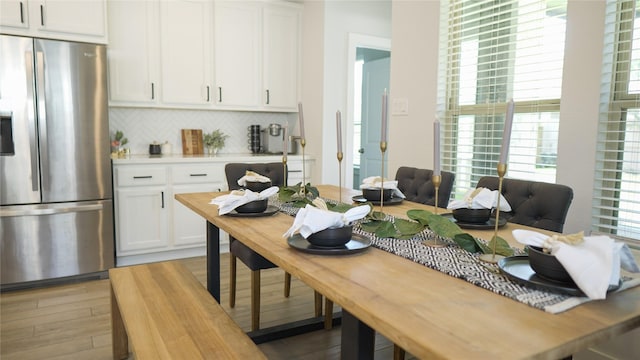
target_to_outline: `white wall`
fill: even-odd
[[[391,38],[391,25],[390,18],[391,0],[367,0],[337,1],[324,1],[324,82],[323,87],[322,124],[322,159],[318,159],[318,163],[322,164],[322,172],[321,183],[338,185],[338,164],[336,156],[337,141],[335,116],[337,109],[344,113],[347,109],[347,66],[349,66],[348,51],[348,45],[349,33],[354,33],[385,38]],[[305,1],[305,8],[310,3],[314,3],[318,1]],[[392,59],[393,57],[393,43],[392,45]],[[305,68],[305,74],[309,74]],[[345,148],[345,152],[351,150]]]

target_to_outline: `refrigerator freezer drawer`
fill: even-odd
[[[113,206],[111,200],[81,202],[39,205],[9,206],[0,207],[0,261],[0,273],[2,286],[13,284],[72,276],[106,270],[114,266]]]

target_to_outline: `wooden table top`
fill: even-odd
[[[218,216],[217,207],[208,203],[221,193],[176,194],[176,199],[221,229],[229,233],[286,271],[329,298],[359,319],[418,358],[562,358],[640,326],[640,286],[610,295],[606,300],[589,302],[559,314],[550,314],[486,290],[398,256],[373,247],[364,252],[346,256],[326,256],[303,253],[290,247],[282,235],[292,224],[294,218],[281,212],[273,216],[255,218]],[[405,218],[408,209],[423,209],[434,211],[433,207],[405,201],[401,204],[384,207],[384,213]],[[500,229],[499,234],[513,245],[518,245],[510,234],[513,229],[526,227],[509,223]],[[339,197],[338,187],[332,186],[317,186],[322,197],[334,199]],[[464,230],[475,236],[485,239],[491,239],[494,230]],[[342,201],[350,203],[355,191],[342,189]]]

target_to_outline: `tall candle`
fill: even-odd
[[[504,126],[503,138],[502,142],[500,155],[499,160],[499,164],[505,164],[507,163],[512,127],[514,112],[514,102],[512,98],[507,104],[506,115]]]
[[[283,154],[285,159],[288,153],[288,144],[287,127],[284,127],[283,132]]]
[[[338,110],[336,113],[336,118],[337,138],[337,152],[340,153],[342,152],[342,131],[341,116],[341,112]]]
[[[440,151],[440,123],[437,117],[434,123],[434,165],[433,176],[441,176]]]
[[[299,119],[300,131],[300,135],[301,139],[306,139],[305,136],[304,129],[304,125],[303,110],[301,101],[298,105],[299,114],[298,115]]]
[[[382,98],[382,114],[381,135],[381,142],[386,142],[387,140],[387,89],[385,89]]]

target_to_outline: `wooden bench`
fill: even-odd
[[[191,272],[178,262],[163,262],[157,263],[110,269],[113,355],[114,359],[127,359],[130,347],[136,359],[266,359],[266,357],[252,341],[237,325],[198,281]]]

